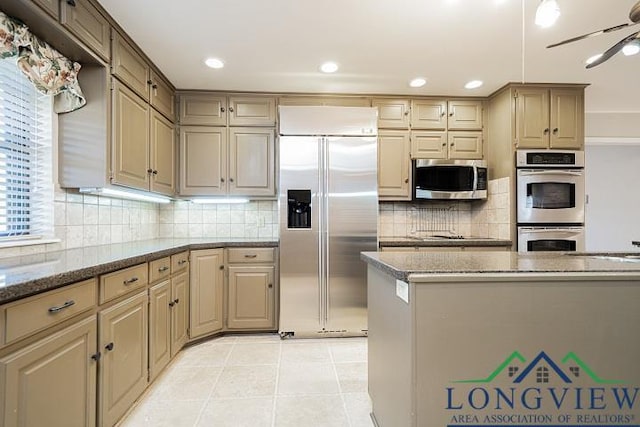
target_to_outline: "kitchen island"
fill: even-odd
[[[640,344],[636,336],[640,323],[640,260],[634,256],[625,257],[609,254],[482,252],[410,252],[363,253],[362,257],[368,266],[369,351],[369,391],[372,401],[372,416],[378,427],[425,426],[637,426],[640,422]]]

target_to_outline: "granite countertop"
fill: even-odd
[[[417,280],[422,275],[455,273],[460,274],[513,273],[606,273],[610,275],[617,273],[630,273],[636,275],[640,280],[640,260],[630,261],[623,261],[614,256],[619,255],[624,255],[629,253],[602,253],[550,252],[522,253],[514,252],[487,251],[489,252],[363,252],[360,257],[369,264],[400,280],[407,281]],[[634,252],[633,255],[640,255],[640,252]]]
[[[224,240],[208,239],[158,239],[78,248],[25,256],[0,259],[0,304],[73,283],[106,273],[163,257],[186,250],[208,249],[228,247],[278,247],[278,240],[268,239],[251,239],[228,239]]]
[[[387,237],[379,239],[379,247],[386,247],[458,247],[465,246],[469,247],[488,246],[494,246],[499,247],[512,246],[512,241],[505,239],[499,239],[480,237],[448,238],[437,237]]]

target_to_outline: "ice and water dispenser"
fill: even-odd
[[[287,190],[288,202],[288,229],[311,229],[311,190]]]

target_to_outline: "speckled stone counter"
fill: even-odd
[[[391,247],[440,247],[444,248],[453,247],[512,247],[512,240],[473,237],[469,237],[462,239],[434,238],[430,238],[394,237],[388,237],[379,239],[379,246],[388,248]]]
[[[208,249],[228,247],[277,247],[279,242],[272,239],[230,239],[222,240],[200,239],[155,239],[143,241],[79,248],[19,257],[0,259],[0,304],[52,289],[106,273],[163,257],[186,250]]]
[[[637,274],[640,278],[640,261],[634,262],[625,262],[605,257],[612,254],[544,252],[532,253],[503,252],[362,252],[362,259],[369,264],[398,279],[405,281],[420,281],[424,275],[443,273],[475,274],[492,273],[620,273],[624,272]]]

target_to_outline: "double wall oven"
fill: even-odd
[[[518,250],[522,252],[539,251],[584,251],[585,184],[584,151],[532,150],[521,150],[516,152],[517,194]]]

